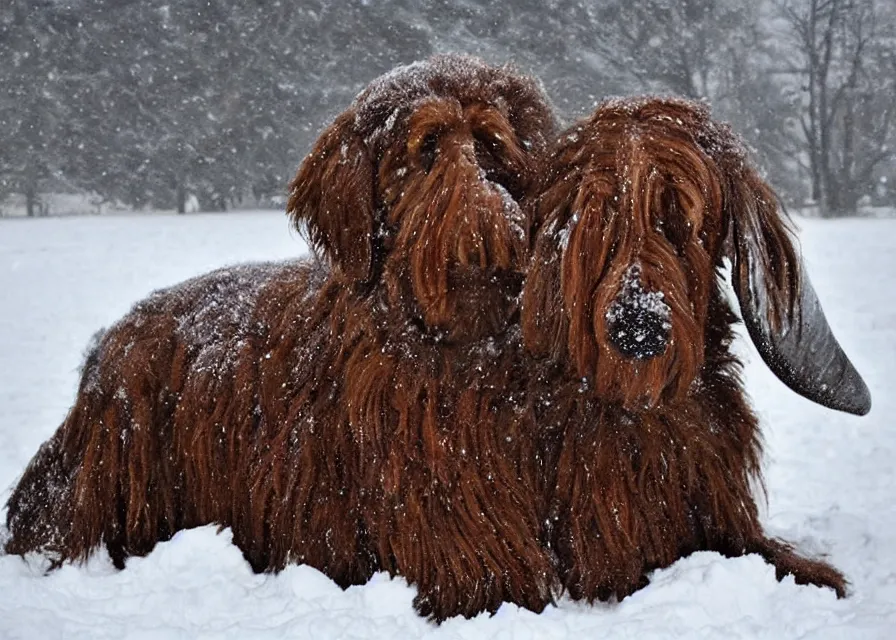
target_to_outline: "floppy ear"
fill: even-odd
[[[354,111],[349,111],[341,115],[324,131],[290,183],[287,211],[297,229],[307,228],[308,239],[314,248],[323,252],[333,265],[354,280],[363,281],[370,277],[372,258],[372,240],[374,236],[373,167],[367,148],[360,136],[354,132]]]
[[[732,277],[745,325],[762,358],[776,376],[795,392],[823,406],[863,416],[872,407],[869,390],[833,335],[801,259],[791,240],[789,229],[781,218],[775,195],[751,168],[743,167],[741,174],[729,181],[725,206],[729,225],[729,256],[732,262]]]
[[[526,203],[534,229],[531,234],[532,252],[523,289],[520,323],[526,348],[534,355],[558,360],[564,357],[569,343],[569,320],[563,300],[562,273],[563,249],[569,237],[570,208],[574,202],[582,176],[562,157],[551,170],[540,177],[540,195]]]
[[[522,309],[520,320],[524,342],[528,350],[536,356],[557,359],[563,354],[567,339],[568,327],[568,320],[564,310],[561,292],[561,253],[556,244],[553,227],[549,227],[539,232],[527,273],[522,296]]]

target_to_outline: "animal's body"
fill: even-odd
[[[61,562],[83,558],[103,544],[120,568],[128,556],[144,554],[180,529],[210,523],[232,527],[234,540],[256,571],[275,571],[294,561],[314,566],[343,586],[365,582],[378,569],[402,575],[418,587],[417,610],[436,619],[495,610],[505,600],[539,611],[550,601],[554,575],[538,516],[537,457],[518,417],[524,381],[516,313],[527,259],[529,221],[519,203],[528,193],[556,124],[546,99],[533,79],[468,58],[447,56],[401,68],[374,82],[322,135],[291,184],[288,214],[305,226],[320,259],[225,269],[153,295],[98,339],[87,358],[75,404],[65,421],[32,461],[8,502],[9,553],[44,552]]]
[[[30,463],[8,502],[9,553],[44,552],[57,563],[83,559],[103,544],[118,567],[182,529],[214,522],[227,527],[255,571],[278,571],[291,562],[313,565],[343,586],[363,583],[378,569],[403,576],[418,588],[417,610],[437,620],[495,610],[506,600],[540,612],[560,589],[586,600],[622,598],[646,583],[648,572],[697,550],[760,554],[783,574],[845,594],[845,577],[823,561],[804,558],[762,531],[754,494],[760,487],[761,436],[730,347],[735,316],[720,285],[723,261],[730,258],[741,311],[762,356],[785,383],[819,403],[861,414],[869,409],[870,396],[830,332],[771,191],[750,166],[738,140],[702,107],[671,99],[610,102],[557,138],[551,108],[533,80],[471,59],[448,56],[402,68],[376,81],[323,133],[291,184],[288,213],[307,228],[316,259],[242,266],[214,272],[152,295],[97,339],[88,352],[75,404],[61,426]]]
[[[869,393],[832,335],[805,273],[774,194],[751,166],[736,135],[710,118],[707,108],[680,100],[647,98],[603,103],[591,116],[562,133],[547,166],[536,207],[535,249],[524,290],[521,321],[526,348],[533,358],[534,385],[530,392],[549,474],[546,515],[559,578],[572,597],[591,600],[625,596],[646,583],[648,572],[701,549],[733,556],[756,552],[776,567],[778,578],[792,573],[797,582],[830,587],[843,597],[847,580],[828,563],[800,556],[785,543],[766,536],[759,520],[755,494],[761,490],[761,431],[740,379],[741,367],[731,348],[735,316],[723,287],[724,261],[730,259],[741,311],[762,356],[783,381],[816,402],[858,414],[870,409]]]

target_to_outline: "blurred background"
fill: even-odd
[[[495,63],[509,62],[539,77],[566,123],[585,115],[604,97],[650,92],[706,100],[747,139],[772,183],[790,206],[819,217],[893,215],[896,205],[896,2],[892,0],[634,0],[568,1],[408,0],[4,0],[0,9],[0,216],[36,216],[161,210],[183,212],[282,207],[287,183],[323,126],[373,78],[397,65],[447,51],[473,53]]]

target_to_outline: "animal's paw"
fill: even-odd
[[[504,602],[510,602],[538,613],[553,602],[552,591],[552,573],[543,572],[536,575],[528,576],[525,582],[513,582],[493,576],[456,580],[443,580],[444,584],[436,584],[426,587],[418,588],[418,594],[414,600],[414,606],[418,613],[436,623],[440,623],[449,618],[457,616],[472,618],[484,612],[494,614]]]
[[[429,588],[419,589],[413,603],[418,614],[438,624],[451,617],[462,616],[466,618],[471,618],[485,611],[492,613],[500,606],[500,602],[495,602],[488,585],[481,585],[466,592],[455,588],[443,588],[439,585],[435,585]]]
[[[776,579],[781,580],[788,575],[793,575],[796,583],[803,585],[812,585],[831,588],[836,594],[839,599],[848,596],[848,582],[840,571],[828,563],[823,561],[804,558],[793,553],[788,557],[778,559],[774,564],[776,571]]]
[[[806,558],[796,553],[791,546],[783,542],[775,540],[764,540],[756,551],[776,568],[776,577],[779,581],[788,575],[792,575],[796,583],[802,585],[813,585],[833,589],[839,599],[848,596],[848,582],[842,573],[830,564],[821,560]]]

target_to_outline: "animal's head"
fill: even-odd
[[[799,394],[826,406],[863,415],[871,408],[868,390],[833,336],[810,283],[774,193],[748,162],[742,144],[727,126],[712,122],[707,108],[677,99],[650,99],[606,102],[588,119],[560,135],[537,205],[535,250],[524,293],[522,325],[527,346],[538,355],[570,361],[577,374],[591,381],[597,395],[633,408],[653,405],[686,395],[703,367],[708,328],[726,319],[710,317],[719,312],[719,276],[725,259],[730,259],[733,283],[747,328],[760,353],[775,374]]]
[[[305,225],[311,242],[349,283],[385,287],[391,302],[430,331],[449,340],[470,340],[501,331],[515,306],[528,256],[530,221],[518,204],[531,188],[556,125],[550,105],[537,83],[506,68],[495,68],[475,59],[458,56],[441,56],[400,68],[374,81],[322,135],[291,183],[288,211],[296,224]]]

